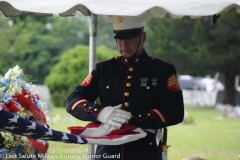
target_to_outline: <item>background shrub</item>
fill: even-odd
[[[85,79],[89,72],[89,47],[80,45],[81,46],[77,46],[72,49],[66,51],[61,57],[59,62],[50,70],[50,74],[45,78],[44,83],[46,85],[49,87],[51,95],[51,99],[53,103],[56,107],[65,107],[66,100],[69,95],[74,89],[77,85],[78,85]],[[100,62],[111,58],[119,55],[118,51],[110,49],[104,46],[101,46],[97,48],[97,62]]]

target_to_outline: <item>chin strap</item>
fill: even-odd
[[[136,51],[133,55],[133,57],[132,55],[129,59],[133,58],[138,54],[136,53],[140,50],[139,49],[142,39],[142,34],[144,33],[141,33],[140,38],[140,42],[139,40],[138,46]]]

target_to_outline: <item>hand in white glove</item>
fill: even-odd
[[[104,129],[112,131],[112,130],[119,129],[118,127],[115,127],[111,125],[102,123],[100,127]],[[115,108],[121,109],[122,107],[122,105],[119,105],[114,107]],[[127,119],[126,124],[128,124],[128,120]],[[120,126],[120,128],[121,128],[121,127]]]
[[[110,106],[106,107],[101,111],[97,117],[97,120],[105,124],[108,124],[103,128],[108,128],[112,127],[115,128],[119,128],[123,125],[122,124],[129,122],[128,121],[131,117],[131,113],[120,109],[122,106],[122,104],[118,104],[120,105],[114,107]],[[111,126],[106,126],[109,125]]]

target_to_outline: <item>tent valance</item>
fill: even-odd
[[[174,18],[180,18],[184,16],[196,17],[213,15],[218,13],[227,11],[232,8],[236,8],[237,12],[240,12],[240,0],[147,0],[149,1],[143,0],[69,0],[67,1],[61,0],[0,0],[0,9],[6,17],[12,17],[19,16],[23,12],[31,12],[39,16],[50,16],[53,14],[58,14],[62,16],[74,16],[76,13],[76,11],[80,11],[83,15],[88,16],[92,13],[98,15],[122,15],[135,16],[147,12],[151,15],[152,18],[162,18],[168,13]]]

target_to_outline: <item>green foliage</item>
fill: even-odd
[[[181,19],[173,19],[169,16],[167,16],[162,19],[153,19],[148,21],[147,25],[147,29],[146,29],[148,37],[146,42],[148,47],[148,52],[154,56],[173,64],[176,66],[178,73],[183,74],[190,74],[194,75],[199,74],[200,70],[194,67],[188,67],[191,66],[195,66],[197,62],[192,60],[192,53],[196,51],[197,47],[191,40],[192,34],[194,31],[194,25],[196,20],[185,17]]]
[[[223,12],[214,27],[209,25],[210,17],[204,17],[196,19],[190,19],[188,16],[181,19],[172,19],[169,15],[160,20],[152,19],[148,24],[149,34],[147,42],[150,50],[153,55],[173,64],[177,67],[178,72],[181,74],[190,74],[196,76],[200,76],[217,72],[223,73],[230,72],[235,74],[239,74],[240,62],[239,64],[240,54],[240,49],[239,45],[240,39],[240,32],[239,28],[240,22],[236,20],[240,18],[240,14],[237,14],[235,9],[224,13]]]
[[[59,62],[51,69],[50,73],[46,78],[44,82],[49,88],[51,93],[52,100],[55,106],[62,107],[64,107],[68,96],[74,89],[77,85],[78,85],[85,79],[89,72],[88,66],[89,62],[89,48],[88,46],[84,46],[80,45],[82,46],[77,46],[72,49],[66,51],[61,57]],[[98,62],[109,59],[115,56],[119,55],[117,51],[109,49],[103,46],[101,46],[97,48],[97,58]]]
[[[148,25],[149,33],[148,44],[151,50],[150,50],[153,55],[162,59],[175,65],[179,74],[189,74],[195,76],[213,75],[217,72],[225,76],[223,80],[225,85],[224,103],[235,105],[235,89],[234,82],[235,76],[240,74],[240,65],[239,61],[240,57],[240,31],[239,29],[240,21],[238,21],[240,14],[236,13],[236,9],[232,9],[225,13],[222,13],[216,24],[213,26],[210,25],[210,17],[204,17],[196,19],[190,19],[189,17],[185,17],[182,19],[173,19],[168,16],[160,20],[151,20]]]
[[[236,20],[240,18],[240,14],[238,14],[234,8],[226,13],[222,13],[215,26],[206,25],[204,22],[204,19],[199,19],[195,26],[195,31],[193,35],[193,39],[196,43],[198,47],[198,51],[192,55],[194,56],[197,55],[199,60],[200,64],[204,64],[203,67],[207,71],[217,71],[221,73],[226,77],[224,77],[225,89],[225,93],[223,103],[228,104],[236,105],[235,96],[235,77],[240,74],[240,69],[239,71],[240,65],[239,61],[240,59],[240,46],[239,48],[240,40],[240,32],[239,28],[240,22]]]
[[[0,62],[0,73],[4,73],[8,68],[12,68],[13,66],[18,65],[25,70],[25,73],[34,77],[33,81],[37,84],[42,84],[45,76],[49,74],[51,67],[58,63],[60,57],[65,51],[78,45],[88,45],[89,41],[89,17],[87,17],[78,12],[72,17],[63,17],[56,15],[49,17],[38,17],[30,13],[23,13],[21,16],[12,18],[6,17],[0,11],[0,53],[1,57]],[[107,16],[98,15],[98,30],[97,35],[98,46],[105,45],[112,49],[116,49],[116,43],[113,37],[113,29],[112,24],[105,21]]]
[[[197,54],[200,62],[205,64],[205,68],[211,68],[211,70],[218,71],[222,73],[236,74],[240,74],[239,70],[240,66],[239,60],[240,58],[240,49],[239,45],[240,41],[240,32],[239,28],[240,22],[236,20],[240,18],[240,14],[236,13],[236,9],[234,9],[222,14],[215,25],[215,26],[206,25],[204,19],[198,19],[198,20],[195,26],[195,31],[193,35],[193,39],[196,43],[199,49],[195,54]]]
[[[51,17],[37,17],[30,13],[24,13],[18,17],[10,18],[4,17],[0,12],[0,53],[1,57],[0,62],[0,73],[4,73],[7,69],[12,67],[18,64],[21,68],[25,69],[25,73],[33,76],[35,80],[34,83],[38,83],[42,84],[44,78],[49,72],[51,67],[57,63],[62,53],[66,50],[75,46],[79,44],[87,45],[89,40],[88,22],[86,17],[78,13],[73,17],[62,17],[55,15]]]

